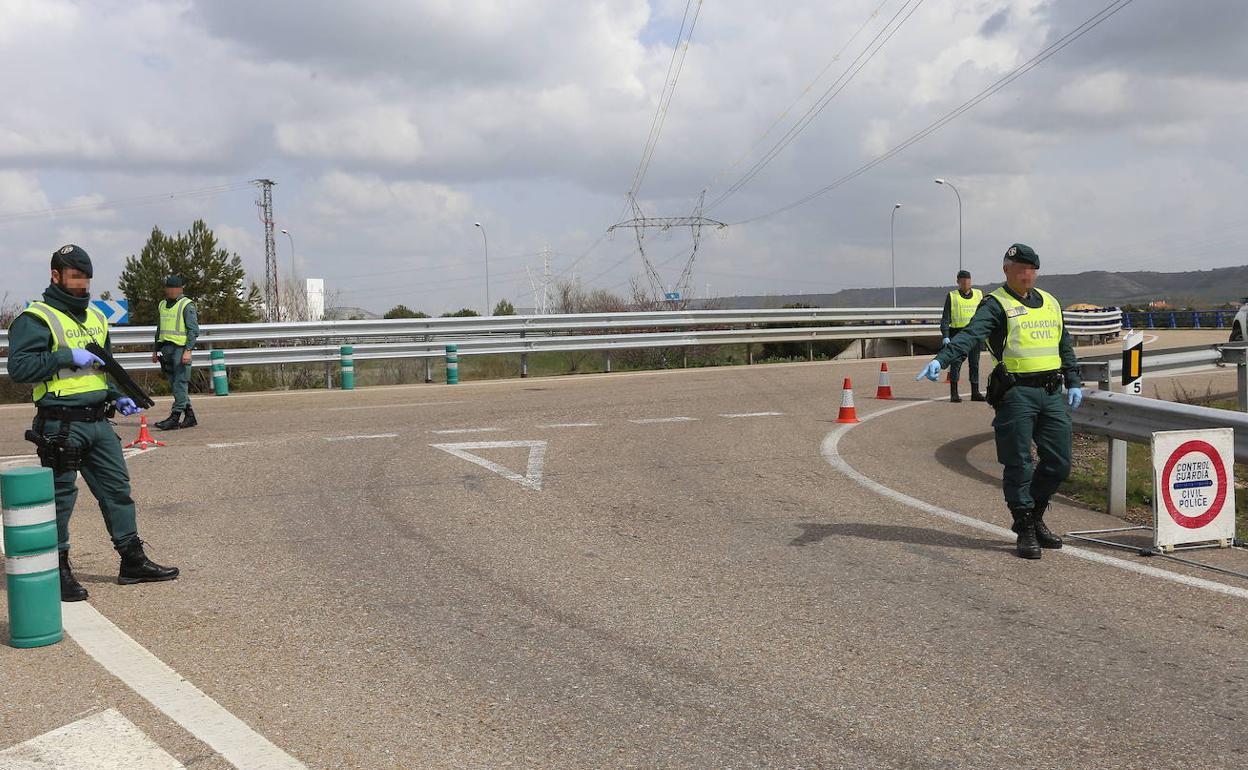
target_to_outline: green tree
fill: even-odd
[[[445,313],[440,317],[478,317],[480,314],[474,310],[467,308],[463,308],[457,311],[449,313]]]
[[[387,319],[422,318],[429,318],[429,315],[420,311],[414,311],[401,303],[385,313],[383,317]]]
[[[170,236],[155,227],[139,254],[128,257],[118,283],[121,293],[129,300],[131,323],[138,325],[156,324],[158,303],[164,298],[163,285],[165,277],[171,274],[183,277],[186,294],[196,302],[201,323],[244,323],[259,320],[261,302],[260,291],[254,283],[248,284],[241,258],[219,247],[216,237],[203,220],[196,220],[187,232]]]
[[[493,309],[493,316],[507,316],[516,315],[516,310],[513,304],[509,300],[505,299],[500,299]]]

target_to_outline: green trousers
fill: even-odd
[[[1006,393],[993,421],[998,459],[1004,467],[1003,476],[1004,497],[1012,513],[1030,512],[1038,506],[1044,506],[1069,474],[1071,468],[1072,428],[1063,393],[1059,391],[1049,395],[1043,388],[1016,385]],[[1032,451],[1034,443],[1037,459],[1033,460]]]
[[[165,342],[161,347],[160,354],[163,364],[162,369],[169,381],[172,395],[174,401],[172,411],[179,413],[183,412],[191,406],[189,396],[189,388],[192,366],[182,364],[181,359],[185,348]]]
[[[131,496],[130,481],[120,439],[108,421],[89,422],[73,421],[67,440],[68,445],[81,447],[87,449],[80,472],[97,501],[115,549],[122,550],[137,537],[135,506]],[[54,474],[55,502],[59,551],[69,550],[69,522],[78,496],[77,471],[67,471]],[[62,428],[59,420],[47,420],[41,431],[45,435],[55,435]],[[40,431],[37,420],[35,430]]]
[[[969,382],[978,387],[980,380],[980,356],[982,349],[982,344],[976,344],[968,354],[966,360],[969,370]],[[949,368],[949,378],[951,382],[959,382],[963,361],[959,360],[951,364]],[[950,340],[956,337],[961,329],[950,329]]]

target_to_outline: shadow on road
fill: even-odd
[[[977,550],[997,551],[1011,548],[1012,544],[997,540],[977,538],[936,529],[908,526],[885,525],[856,522],[825,524],[806,522],[797,524],[802,530],[802,534],[790,541],[789,545],[801,547],[820,543],[829,537],[851,537],[870,540]]]
[[[999,486],[1001,482],[1000,478],[985,473],[971,464],[968,458],[969,453],[976,447],[983,443],[994,441],[994,435],[991,431],[965,437],[949,442],[938,447],[935,453],[935,459],[944,467],[962,476],[994,486]]]

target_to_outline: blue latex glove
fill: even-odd
[[[1079,408],[1083,400],[1083,392],[1082,388],[1069,388],[1067,393],[1068,397],[1068,404],[1072,410]]]
[[[94,354],[84,349],[75,348],[71,350],[73,365],[78,368],[87,368],[99,365],[103,365],[103,361]]]
[[[923,371],[916,376],[915,380],[920,381],[925,377],[933,382],[938,382],[941,369],[940,363],[936,360],[933,360],[926,365]]]
[[[130,397],[122,397],[116,400],[117,410],[124,416],[131,416],[143,411]]]
[[[950,337],[943,337],[942,340],[942,347],[945,346],[949,345],[950,341]]]

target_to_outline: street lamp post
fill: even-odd
[[[938,178],[933,181],[937,184],[948,187],[954,191],[958,202],[959,249],[959,261],[958,266],[960,272],[963,268],[962,227],[962,203],[959,192],[953,184],[942,178]]]
[[[298,292],[297,280],[297,276],[295,268],[295,252],[292,235],[287,229],[283,229],[279,232],[286,235],[290,244],[292,269],[291,271],[292,291]],[[297,308],[292,306],[290,310],[292,316],[299,314]]]
[[[895,212],[903,206],[897,202],[894,206],[890,215],[890,249],[891,259],[892,281],[893,307],[897,308],[897,293],[896,282],[895,259]]]
[[[484,226],[479,222],[475,222],[474,226],[480,229],[483,237],[484,247],[486,304],[485,315],[489,316],[493,313],[490,301],[489,278],[488,245],[488,239]]]

